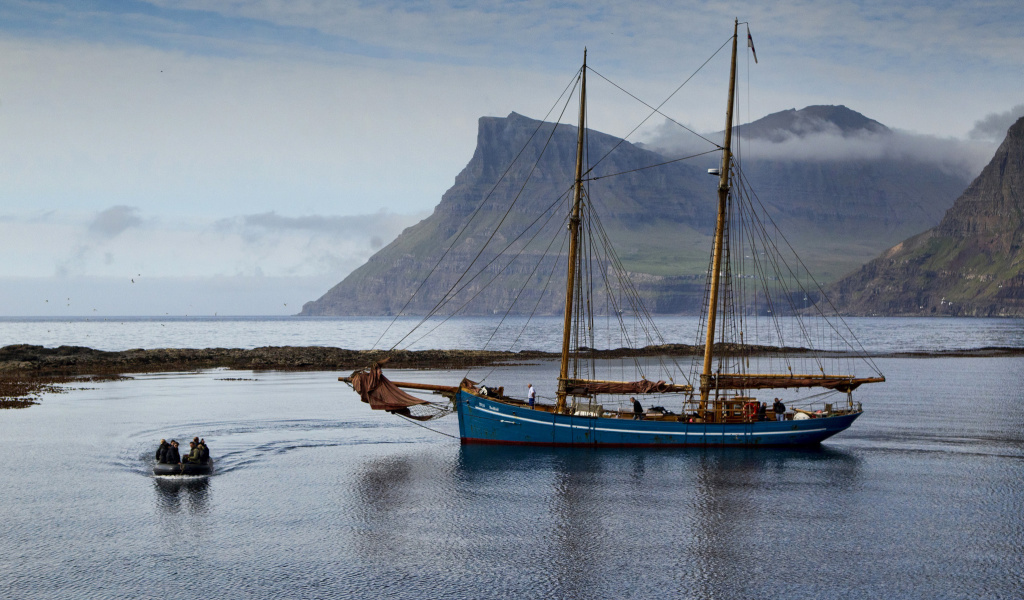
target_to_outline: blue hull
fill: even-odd
[[[696,424],[683,422],[635,420],[557,415],[549,412],[501,403],[460,390],[456,397],[461,442],[465,444],[510,444],[515,445],[616,447],[755,446],[802,446],[816,444],[848,428],[861,413],[815,419],[727,424]]]

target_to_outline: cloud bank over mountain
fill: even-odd
[[[824,119],[811,117],[788,123],[786,128],[752,128],[746,134],[740,126],[741,140],[738,146],[742,158],[788,161],[823,161],[908,160],[933,164],[947,172],[969,180],[976,176],[987,163],[1009,127],[1024,109],[1023,104],[1004,113],[992,114],[977,122],[969,139],[962,139],[922,134],[888,127],[848,129]],[[670,156],[684,156],[706,151],[709,147],[708,142],[667,120],[645,140],[644,146]],[[719,143],[721,132],[701,134],[712,142]]]

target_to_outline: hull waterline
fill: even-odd
[[[456,398],[461,440],[463,444],[491,444],[593,447],[631,447],[748,446],[785,447],[814,445],[848,428],[861,413],[812,419],[742,423],[691,423],[672,421],[640,420],[562,415],[499,402],[460,390]]]

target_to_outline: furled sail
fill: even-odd
[[[693,391],[692,385],[679,385],[662,381],[652,381],[645,379],[629,382],[592,380],[567,379],[565,383],[566,393],[575,395],[614,394],[624,395],[637,394],[672,393],[687,393]]]
[[[373,410],[397,411],[416,405],[428,404],[427,401],[417,398],[405,392],[384,376],[378,362],[367,368],[354,372],[351,377],[351,384],[354,390],[359,394],[362,401],[368,403]]]
[[[717,374],[709,376],[706,380],[708,385],[701,387],[708,390],[718,389],[774,389],[812,387],[818,387],[845,392],[852,391],[864,383],[885,382],[884,377],[876,377],[858,378],[846,375],[797,375],[761,374]]]

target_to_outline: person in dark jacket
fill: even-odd
[[[633,420],[643,420],[643,410],[642,406],[639,401],[632,397],[630,399],[633,404]]]
[[[766,418],[766,414],[767,406],[765,402],[760,402],[757,413],[757,421],[764,421]]]
[[[167,449],[170,447],[165,439],[161,439],[160,444],[155,454],[155,458],[158,463],[164,463],[165,461]]]
[[[208,464],[210,457],[209,449],[205,443],[205,439],[200,439],[199,444],[199,458],[201,464]]]
[[[773,405],[773,411],[775,414],[777,421],[784,421],[786,408],[783,402],[779,398],[775,398]]]
[[[165,456],[164,462],[168,464],[178,464],[181,462],[178,447],[178,443],[173,439],[166,451]]]

